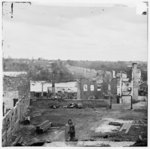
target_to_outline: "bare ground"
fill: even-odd
[[[147,106],[146,102],[140,102],[133,105],[133,110],[130,109],[130,105],[121,105],[113,104],[112,109],[108,109],[106,104],[102,106],[95,106],[90,104],[90,106],[86,103],[83,109],[78,109],[72,108],[74,109],[62,108],[68,102],[63,102],[53,101],[53,102],[45,100],[41,101],[40,100],[33,103],[31,107],[31,113],[30,111],[31,121],[31,126],[22,126],[18,134],[22,136],[24,141],[26,145],[31,144],[31,142],[36,142],[36,140],[42,140],[48,142],[64,142],[64,133],[65,125],[68,119],[72,119],[75,125],[76,131],[76,136],[79,141],[111,141],[115,142],[126,141],[131,141],[135,142],[139,137],[140,134],[142,138],[147,140]],[[35,132],[34,126],[35,126],[41,123],[46,120],[50,120],[54,126],[50,130],[43,134],[37,135]],[[133,123],[127,134],[123,131],[119,131],[122,125],[128,121],[132,121]],[[49,108],[48,104],[58,104],[61,106],[56,109]],[[109,122],[119,121],[120,126],[109,125],[108,121]],[[37,116],[34,117],[35,113],[39,113],[39,115]]]

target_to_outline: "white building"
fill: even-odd
[[[30,81],[30,92],[33,93],[37,93],[39,97],[40,96],[43,94],[50,92],[52,92],[52,84],[51,82],[41,81]],[[55,93],[60,92],[58,91],[65,92],[77,92],[77,82],[62,82],[58,83],[55,83]]]
[[[26,75],[28,73],[24,71],[4,71],[3,74],[3,76],[16,77],[20,75]]]
[[[4,91],[3,94],[3,106],[4,110],[3,108],[4,116],[7,112],[7,111],[12,109],[15,105],[19,98],[19,94],[18,91]]]
[[[118,73],[117,76],[117,95],[121,95],[119,96],[126,95],[130,95],[131,94],[131,90],[133,89],[131,89],[132,85],[131,87],[131,82],[129,82],[129,78],[127,77],[127,73],[125,72],[120,72],[122,73]]]

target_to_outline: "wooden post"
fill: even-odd
[[[120,98],[119,103],[122,103],[122,70],[120,73]]]
[[[52,74],[52,92],[55,98],[55,82],[54,75],[54,71]]]
[[[110,103],[109,108],[111,109],[112,108],[112,104],[111,93],[111,87],[109,82],[108,86],[108,90],[109,98],[109,105]]]
[[[131,97],[131,109],[133,109],[132,97],[132,94]]]
[[[80,100],[81,98],[81,80],[79,78],[77,81],[77,99]]]
[[[43,96],[43,88],[44,82],[42,82],[42,98]]]
[[[112,101],[109,93],[109,103],[110,101],[109,105],[110,103],[109,108],[112,109]]]

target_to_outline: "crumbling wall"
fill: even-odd
[[[12,109],[14,105],[13,99],[18,99],[18,91],[4,91],[3,94],[3,98],[4,108],[4,112],[3,110],[5,116],[5,114],[6,114],[8,109]]]
[[[25,115],[27,111],[28,107],[30,103],[30,102],[29,98],[22,98],[22,99],[18,101],[15,107],[13,108],[4,116],[2,124],[3,125],[2,128],[2,146],[10,146],[13,140],[14,134],[19,128],[19,122],[23,120],[23,118]]]
[[[79,83],[80,97],[80,99],[100,99],[102,96],[102,92],[101,88],[99,91],[98,88],[97,83],[98,82],[87,79],[81,79]]]
[[[141,72],[137,67],[137,63],[133,63],[132,66],[132,77],[133,91],[132,90],[133,94],[132,92],[133,96],[133,100],[138,100],[138,95],[139,85],[141,78]]]

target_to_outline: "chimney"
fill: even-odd
[[[116,78],[116,73],[113,69],[112,74],[113,72],[113,78]]]
[[[132,63],[132,69],[137,69],[137,63]]]

